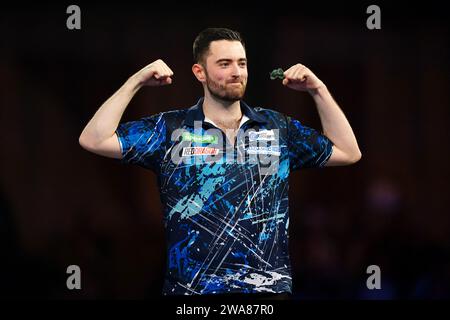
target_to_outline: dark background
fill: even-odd
[[[368,3],[348,4],[304,3],[253,4],[253,9],[240,2],[196,3],[180,5],[169,1],[155,4],[126,3],[118,4],[98,3],[39,4],[3,7],[0,16],[1,159],[0,272],[0,296],[4,298],[90,299],[97,298],[149,298],[159,296],[164,275],[165,249],[161,207],[154,174],[137,167],[124,166],[113,160],[89,153],[79,146],[78,138],[83,128],[103,102],[119,88],[130,75],[160,57],[175,72],[173,85],[159,88],[144,88],[133,99],[121,121],[127,121],[163,111],[189,107],[204,93],[192,73],[192,43],[198,32],[209,26],[224,26],[240,31],[246,41],[249,64],[249,83],[245,100],[250,104],[278,110],[299,119],[306,125],[320,129],[320,121],[311,97],[286,88],[267,76],[272,69],[303,63],[326,83],[351,124],[363,155],[362,160],[352,166],[300,171],[291,175],[290,240],[295,297],[306,299],[433,299],[450,297],[450,222],[448,206],[449,152],[449,42],[448,15],[442,5],[428,1],[413,5],[407,2],[390,5],[376,2],[381,8],[381,30],[367,30],[366,25]],[[82,272],[82,291],[66,289],[66,267],[79,264]],[[382,290],[366,289],[367,267],[374,264],[381,268]],[[71,4],[78,4],[81,9],[81,30],[68,30],[66,8]]]

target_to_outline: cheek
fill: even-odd
[[[215,79],[220,82],[221,81],[225,81],[227,79],[227,75],[226,72],[223,72],[219,71],[215,73]]]

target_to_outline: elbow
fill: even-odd
[[[354,164],[359,161],[361,160],[362,156],[362,154],[360,150],[358,148],[357,152],[356,152],[350,157],[349,162],[350,164]]]
[[[78,141],[80,146],[85,149],[86,149],[87,145],[87,143],[86,139],[83,135],[82,133],[79,137]]]
[[[79,137],[78,141],[81,147],[86,150],[90,151],[93,150],[93,145],[91,140],[82,133]]]

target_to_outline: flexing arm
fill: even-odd
[[[326,86],[325,85],[317,89],[310,91],[310,93],[314,100],[320,117],[324,133],[334,144],[332,154],[325,166],[335,166],[351,164],[355,163],[361,159],[361,153],[358,146],[356,138],[350,125],[344,114],[332,97]]]
[[[171,84],[173,72],[162,60],[157,60],[142,69],[128,79],[121,88],[112,95],[97,111],[82,132],[79,138],[80,145],[85,149],[91,152],[104,156],[119,159],[123,158],[117,136],[115,132],[120,122],[122,116],[126,108],[133,97],[142,86],[158,86]]]
[[[335,166],[352,164],[360,160],[361,154],[355,137],[351,127],[344,114],[337,104],[324,84],[307,68],[301,64],[296,64],[284,73],[285,77],[283,84],[295,90],[309,92],[315,101],[323,129],[324,135],[328,137],[333,143],[333,152],[325,166]]]

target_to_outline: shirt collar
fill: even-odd
[[[244,114],[243,115],[240,122],[238,129],[241,128],[242,125],[248,120],[250,119]],[[204,122],[206,122],[210,123],[216,127],[218,128],[219,126],[206,116],[205,117]]]
[[[205,116],[203,110],[203,103],[204,99],[203,97],[198,100],[197,104],[189,108],[186,115],[185,124],[194,127],[194,121],[199,121],[203,122],[205,120]],[[241,100],[240,102],[241,110],[245,116],[247,116],[251,120],[261,123],[266,123],[267,121],[264,116],[256,112],[252,107],[248,106],[245,102]]]

